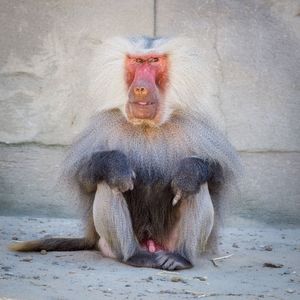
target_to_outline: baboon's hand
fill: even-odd
[[[125,154],[120,151],[115,150],[111,151],[100,152],[94,153],[91,159],[92,162],[93,176],[96,182],[103,180],[105,180],[109,186],[113,189],[121,192],[125,192],[134,188],[134,184],[135,174],[130,165],[128,159]]]
[[[113,190],[122,192],[123,193],[129,190],[133,190],[134,186],[134,180],[136,175],[135,175],[134,171],[130,169],[126,170],[126,172],[115,169],[115,172],[106,180],[108,184]]]
[[[207,181],[207,170],[206,163],[202,160],[198,158],[193,157],[189,157],[180,161],[179,165],[176,171],[173,179],[171,183],[172,188],[175,195],[172,202],[173,206],[177,204],[180,199],[184,199],[191,195],[198,193],[202,184]]]

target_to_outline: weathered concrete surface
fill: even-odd
[[[300,187],[299,183],[300,173],[300,155],[297,153],[241,153],[241,157],[244,165],[245,173],[241,183],[239,194],[229,203],[228,216],[232,216],[231,223],[237,215],[246,218],[256,220],[260,220],[270,224],[291,224],[295,223],[300,224]]]
[[[168,35],[181,34],[193,36],[201,41],[201,47],[206,47],[208,52],[214,52],[218,63],[219,79],[216,97],[219,99],[219,105],[224,117],[229,138],[239,150],[256,151],[300,151],[300,145],[300,53],[300,19],[297,15],[300,11],[300,1],[261,1],[257,0],[249,1],[199,1],[195,0],[183,1],[158,1],[157,18],[157,35]]]
[[[119,1],[115,2],[94,0],[84,1],[58,1],[54,0],[40,1],[30,0],[25,2],[14,0],[5,0],[0,2],[0,42],[1,46],[0,57],[0,141],[10,143],[34,141],[49,144],[68,144],[76,133],[81,130],[92,113],[87,96],[87,67],[94,47],[100,44],[103,39],[117,35],[134,35],[138,34],[153,35],[153,0],[145,0]]]
[[[129,267],[109,259],[103,258],[98,251],[64,252],[50,252],[45,255],[38,253],[15,253],[7,251],[7,245],[14,240],[32,239],[49,235],[58,235],[77,236],[81,231],[79,222],[71,219],[47,219],[0,217],[0,299],[20,299],[24,300],[47,299],[150,299],[196,299],[201,298],[229,300],[240,299],[246,300],[263,299],[295,300],[300,298],[300,262],[299,257],[300,229],[260,228],[254,225],[240,228],[228,228],[223,235],[220,256],[233,255],[217,262],[218,267],[214,266],[208,258],[204,258],[198,262],[195,267],[189,270],[178,272],[163,272],[159,270]],[[279,268],[263,267],[264,263],[279,264]]]
[[[10,146],[0,145],[1,160],[0,161],[0,209],[1,215],[14,214],[22,215],[63,216],[73,216],[77,214],[76,204],[68,193],[63,183],[59,181],[61,173],[61,165],[65,152],[64,147],[56,146],[48,147],[40,146],[34,145],[12,145]]]

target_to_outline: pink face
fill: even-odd
[[[163,104],[163,97],[168,81],[168,59],[166,55],[150,54],[145,55],[127,56],[125,64],[126,72],[126,81],[129,93],[128,96],[128,101],[126,105],[126,110],[127,116],[130,121],[143,120],[148,120],[159,124],[161,117],[161,111]]]

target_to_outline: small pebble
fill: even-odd
[[[232,246],[234,248],[239,248],[238,244],[237,243],[233,243]]]
[[[288,293],[295,293],[295,290],[289,289],[285,291]]]
[[[207,277],[206,276],[202,277],[204,276],[197,276],[193,277],[193,279],[197,279],[201,281],[207,281]]]
[[[147,282],[151,282],[153,280],[152,276],[150,276],[145,279],[143,279]]]
[[[171,282],[181,282],[185,283],[185,280],[183,279],[179,276],[173,276],[172,278],[171,276],[171,280],[170,278]]]
[[[107,294],[112,294],[112,290],[108,288],[109,289],[102,290],[102,293]]]
[[[47,253],[47,251],[45,250],[41,250],[40,253],[42,255],[46,255]]]
[[[18,237],[14,236],[10,239],[14,240],[18,240]]]
[[[265,245],[263,248],[263,250],[268,251],[272,251],[273,250],[272,245]]]
[[[28,256],[29,257],[25,257],[20,260],[21,261],[26,262],[30,262],[34,259],[32,257]]]

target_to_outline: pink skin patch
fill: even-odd
[[[158,244],[154,241],[150,239],[148,240],[143,241],[141,245],[142,245],[143,249],[144,249],[152,253],[162,250],[164,250],[162,246]]]

